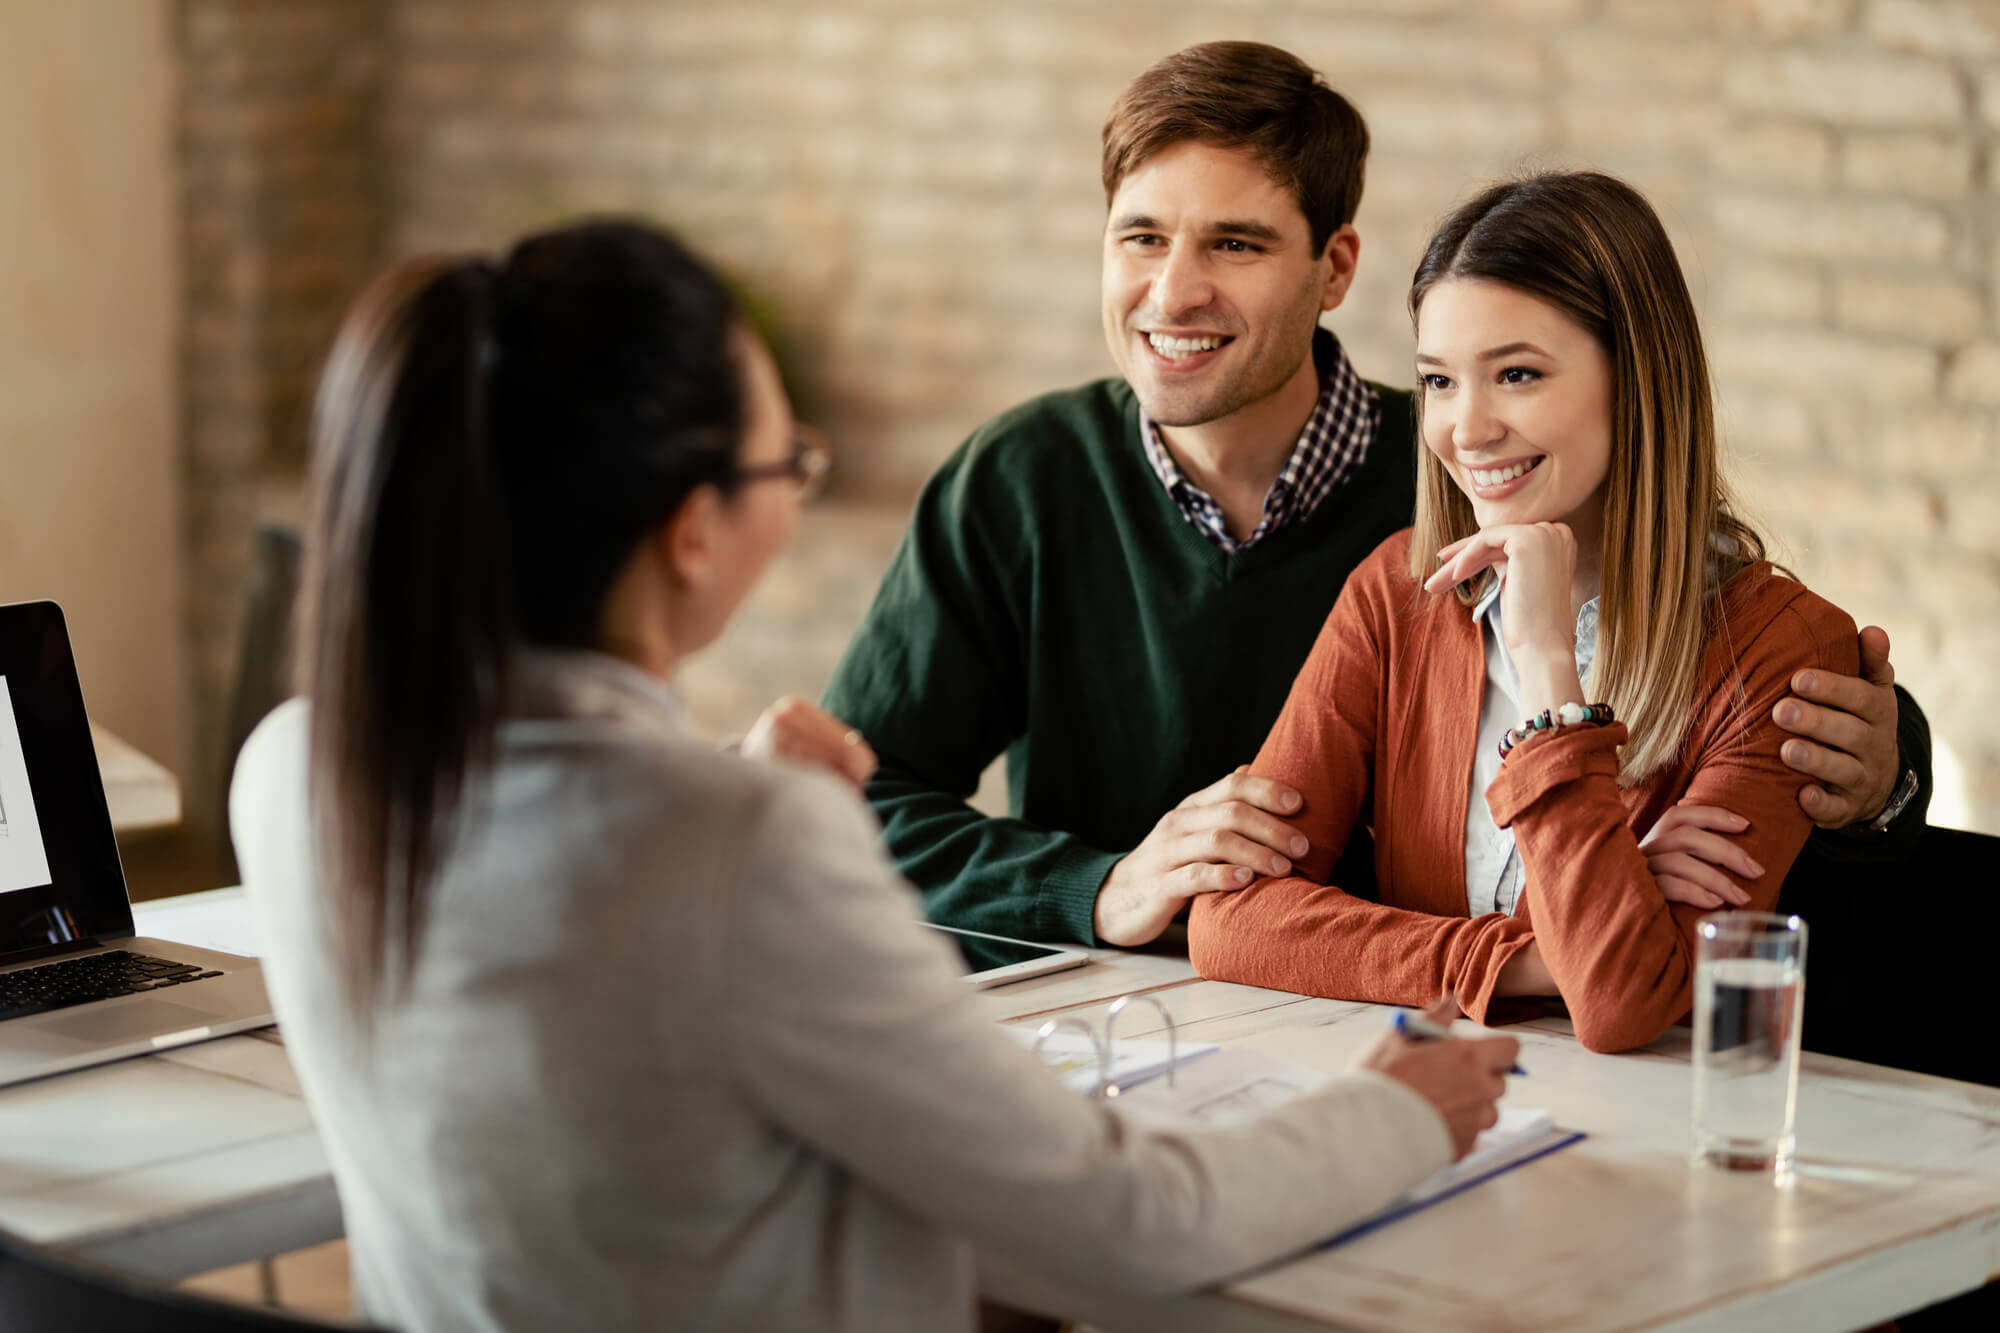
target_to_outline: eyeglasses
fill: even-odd
[[[821,491],[832,462],[832,443],[823,431],[803,423],[795,425],[790,456],[781,461],[736,467],[731,475],[740,482],[790,479],[797,486],[801,500],[809,500]]]

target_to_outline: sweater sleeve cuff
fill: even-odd
[[[1630,735],[1624,722],[1605,725],[1578,725],[1532,735],[1512,748],[1485,794],[1496,826],[1507,829],[1519,815],[1553,789],[1587,776],[1604,775],[1615,779],[1619,770],[1617,751]]]
[[[1065,850],[1041,881],[1041,891],[1035,915],[1038,940],[1074,939],[1098,948],[1104,945],[1094,934],[1094,910],[1097,896],[1110,871],[1122,857],[1079,845]]]
[[[1510,998],[1497,996],[1495,992],[1503,968],[1513,956],[1530,946],[1534,939],[1531,928],[1518,918],[1508,917],[1497,921],[1472,958],[1468,959],[1461,970],[1461,980],[1470,982],[1454,988],[1454,995],[1466,1016],[1485,1026],[1494,1026],[1527,1017]]]

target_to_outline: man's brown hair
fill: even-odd
[[[1220,41],[1195,45],[1163,59],[1138,76],[1119,96],[1103,129],[1102,176],[1108,202],[1124,178],[1157,153],[1187,140],[1249,152],[1275,183],[1293,193],[1307,221],[1315,254],[1321,253],[1335,230],[1352,221],[1362,196],[1369,135],[1360,112],[1299,58],[1277,47],[1248,41]]]

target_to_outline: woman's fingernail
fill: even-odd
[[[1290,868],[1290,863],[1281,857],[1271,860],[1271,873],[1275,875],[1282,875],[1287,874]]]
[[[1247,867],[1238,867],[1234,872],[1234,879],[1240,884],[1248,884],[1253,877],[1253,871]]]
[[[1758,863],[1753,860],[1747,862],[1749,873],[1753,877],[1761,877],[1766,873],[1764,868]]]
[[[1304,856],[1309,849],[1310,844],[1305,837],[1295,835],[1289,843],[1293,856]]]
[[[1781,724],[1789,726],[1797,723],[1799,719],[1799,706],[1786,702],[1779,705],[1777,712],[1777,719]]]

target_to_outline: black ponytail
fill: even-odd
[[[462,827],[469,791],[491,759],[517,643],[593,646],[606,592],[638,543],[702,483],[730,487],[744,414],[734,301],[716,276],[670,238],[640,225],[604,222],[569,227],[524,241],[499,269],[482,260],[411,260],[378,277],[350,309],[326,366],[314,409],[312,493],[299,642],[300,686],[312,701],[310,776],[318,857],[337,916],[351,1000],[366,1012],[387,982],[406,975],[422,930],[428,889]]]

